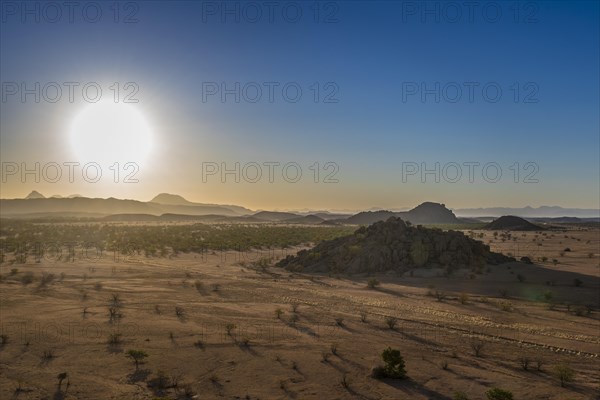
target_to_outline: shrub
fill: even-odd
[[[490,400],[512,400],[513,396],[511,392],[503,389],[497,388],[492,388],[486,392],[487,399]]]
[[[52,283],[55,279],[56,276],[52,273],[44,272],[42,272],[42,274],[39,285],[39,288],[44,288],[48,285]]]
[[[299,305],[298,303],[292,303],[291,306],[292,312],[296,313],[298,309]]]
[[[538,358],[535,360],[536,366],[536,370],[541,372],[544,361],[544,360],[540,358]]]
[[[365,312],[361,312],[360,315],[360,320],[362,323],[366,323],[367,321],[367,313]]]
[[[499,304],[500,307],[502,311],[504,311],[508,312],[512,311],[512,303],[511,303],[507,301],[501,301]]]
[[[397,318],[390,316],[386,316],[385,319],[386,324],[389,328],[390,330],[394,330],[396,326],[397,322]]]
[[[231,323],[227,323],[225,326],[225,329],[227,333],[227,335],[231,336],[232,332],[236,327],[235,324]]]
[[[281,319],[281,315],[282,316],[284,312],[281,308],[277,308],[275,311],[275,314],[277,319]]]
[[[118,320],[122,317],[122,315],[116,307],[110,307],[108,308],[109,312],[109,322],[114,322]]]
[[[519,358],[519,361],[523,370],[528,370],[529,365],[530,361],[527,357],[523,357]]]
[[[337,344],[334,343],[330,345],[330,349],[332,354],[335,355],[337,355]]]
[[[200,292],[203,290],[203,283],[199,280],[195,280],[194,285],[197,291]]]
[[[113,306],[118,307],[122,306],[121,305],[121,300],[119,294],[112,293],[110,302]]]
[[[480,357],[482,353],[482,351],[485,346],[485,342],[481,341],[477,340],[479,341],[475,341],[471,342],[471,347],[476,357]]]
[[[405,363],[403,358],[399,350],[388,347],[382,353],[382,358],[385,364],[383,368],[386,376],[390,378],[401,379],[406,377]]]
[[[44,350],[42,355],[42,359],[45,361],[48,361],[54,358],[55,356],[54,351],[50,349],[48,350]]]
[[[346,374],[344,374],[340,382],[341,386],[346,389],[349,389],[349,381]]]
[[[446,297],[446,294],[444,292],[436,290],[435,292],[435,296],[438,302],[439,302],[443,301]]]
[[[574,312],[576,316],[583,316],[585,314],[585,310],[586,311],[584,306],[577,306],[576,308],[575,306]]]
[[[524,256],[520,258],[520,261],[526,264],[533,264],[533,263],[530,257]]]
[[[466,305],[469,300],[469,296],[468,294],[463,292],[463,293],[460,294],[459,299],[460,303],[464,305],[465,303]]]
[[[453,400],[469,400],[465,392],[459,391],[454,393]]]
[[[379,286],[380,286],[380,282],[375,278],[370,278],[367,283],[367,285],[370,289],[374,289]]]
[[[110,335],[109,333],[108,344],[111,345],[117,345],[121,343],[121,337],[122,335],[118,333],[111,333]]]
[[[344,319],[339,317],[337,318],[335,318],[336,325],[342,327],[344,326]]]
[[[26,272],[21,278],[20,280],[22,284],[26,286],[34,281],[34,276],[32,272]]]
[[[127,352],[127,357],[131,358],[135,364],[136,370],[138,369],[140,363],[142,363],[144,359],[148,357],[148,355],[145,351],[141,350],[136,350],[132,349]]]
[[[564,387],[569,383],[573,381],[575,373],[574,370],[569,367],[565,365],[557,365],[554,369],[555,374],[558,379],[560,380],[561,387]]]

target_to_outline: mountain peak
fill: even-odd
[[[151,200],[151,202],[160,204],[171,205],[188,205],[193,204],[181,196],[173,194],[165,193],[160,193]]]
[[[31,192],[25,199],[42,199],[46,198],[45,196],[35,190]]]

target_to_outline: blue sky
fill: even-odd
[[[135,186],[12,182],[3,185],[3,197],[20,197],[36,187],[47,194],[82,194],[149,199],[157,192],[176,192],[196,201],[236,203],[254,208],[405,208],[426,200],[441,201],[453,207],[551,205],[599,208],[599,108],[599,2],[476,2],[472,21],[461,1],[454,10],[445,2],[320,2],[319,23],[314,18],[313,2],[275,2],[274,21],[249,22],[245,17],[247,3],[227,1],[227,8],[239,7],[240,23],[234,21],[235,13],[224,16],[207,14],[208,9],[223,7],[224,2],[149,2],[137,2],[136,23],[114,22],[110,3],[101,2],[103,15],[97,23],[88,22],[76,10],[74,22],[35,22],[30,15],[20,21],[22,10],[8,14],[4,3],[1,31],[1,82],[99,82],[104,89],[114,82],[137,82],[139,105],[153,127],[155,148],[141,170],[141,182]],[[11,98],[1,104],[2,161],[29,162],[55,160],[59,162],[72,158],[65,129],[85,102],[21,102]],[[331,161],[339,165],[338,184],[315,183],[310,178],[293,185],[280,179],[272,183],[201,181],[202,161],[235,163],[274,161],[300,163],[305,176],[312,176],[309,165]],[[470,161],[500,164],[504,178],[493,184],[478,177],[473,184],[462,178],[458,183],[413,177],[402,183],[402,162],[461,164]],[[230,86],[255,82],[293,83],[303,90],[298,103],[286,102],[278,88],[272,103],[263,98],[255,104],[229,95],[223,104],[217,94],[202,101],[203,88],[209,81]],[[436,102],[433,95],[402,95],[407,88],[435,87],[436,83],[451,90],[459,86],[463,92],[457,102],[452,102],[453,91]],[[536,163],[538,183],[514,183],[511,164]],[[503,90],[498,102],[487,101],[480,89],[486,85]],[[284,6],[293,12],[298,6],[304,12],[298,22],[288,22],[280,12]],[[472,103],[467,97],[465,82],[476,84]],[[335,87],[334,104],[322,100]],[[450,21],[456,9],[464,15],[456,22]],[[319,89],[319,102],[314,102],[314,83]],[[121,9],[120,19],[134,9]],[[330,14],[337,22],[323,21]],[[423,6],[434,12],[422,14]]]

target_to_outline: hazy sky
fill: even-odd
[[[77,193],[92,197],[119,197],[148,200],[160,192],[177,193],[197,202],[238,204],[256,209],[346,209],[411,207],[423,201],[440,201],[453,208],[495,206],[555,205],[591,208],[600,207],[599,42],[599,2],[466,2],[378,2],[309,2],[230,2],[155,1],[133,2],[79,2],[73,10],[59,3],[3,1],[0,42],[2,94],[1,115],[2,198],[23,197],[35,189],[47,195]],[[117,89],[123,117],[92,110],[113,100]],[[114,133],[110,127],[122,120],[132,124],[131,132],[149,126],[149,134]],[[92,171],[82,179],[82,165],[98,161],[103,177],[96,183]],[[21,176],[23,166],[32,170],[39,161],[41,173]],[[77,162],[72,183],[68,180],[68,162]],[[95,86],[103,89],[99,103],[93,103]],[[130,171],[139,182],[122,182]],[[61,165],[62,178],[55,182],[55,167]],[[139,103],[122,104],[128,94]],[[119,162],[118,183],[114,178],[114,163]],[[94,135],[109,129],[101,143]],[[89,110],[93,117],[86,119],[81,116]],[[221,176],[223,167],[233,172]],[[72,103],[68,84],[74,89]]]

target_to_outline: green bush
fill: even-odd
[[[148,357],[148,355],[145,351],[141,350],[132,350],[134,349],[127,351],[127,357],[131,358],[134,362],[135,364],[136,370],[138,369],[139,365],[144,359]]]
[[[370,278],[367,283],[367,284],[370,289],[374,289],[380,285],[380,282],[375,278]]]
[[[563,365],[559,365],[555,367],[554,371],[556,376],[560,381],[561,387],[565,387],[568,383],[573,381],[575,373],[574,370],[567,366]]]
[[[388,347],[388,348],[384,350],[382,354],[382,358],[385,364],[384,369],[385,375],[390,378],[401,379],[406,377],[405,363],[403,358],[399,350]]]
[[[498,388],[492,388],[486,392],[487,399],[490,400],[512,400],[513,398],[513,394],[509,391]]]

